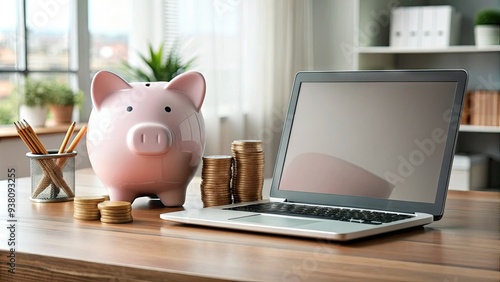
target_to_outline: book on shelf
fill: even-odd
[[[500,90],[472,90],[467,93],[463,109],[461,123],[465,124],[483,126],[500,126]]]

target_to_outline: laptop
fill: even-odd
[[[165,213],[159,215],[162,219],[182,223],[247,231],[341,241],[346,241],[427,224],[442,219],[468,76],[466,70],[392,70],[388,71],[357,71],[299,72],[295,77],[271,184],[269,199],[261,201]]]

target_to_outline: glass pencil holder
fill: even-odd
[[[58,150],[49,150],[47,154],[39,154],[27,153],[26,155],[30,160],[31,188],[31,194],[30,199],[34,202],[52,202],[69,201],[73,200],[75,191],[75,156],[77,155],[76,151],[68,153],[58,154]]]

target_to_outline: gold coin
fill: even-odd
[[[133,217],[129,214],[130,215],[114,216],[101,216],[101,219],[108,220],[127,220],[132,218]]]
[[[101,196],[76,196],[78,197],[74,197],[74,202],[77,203],[83,203],[81,202],[90,203],[97,203],[101,202],[105,200],[105,198]]]
[[[127,209],[131,207],[131,203],[130,202],[122,201],[105,201],[98,204],[98,208],[101,210],[102,209]]]
[[[232,142],[231,147],[234,148],[243,148],[248,149],[257,148],[261,148],[262,146],[262,141],[260,140],[236,140]]]
[[[96,209],[97,211],[97,203],[89,204],[79,204],[75,203],[74,205],[74,209]]]
[[[106,212],[119,212],[132,211],[132,207],[130,206],[121,206],[123,207],[115,206],[111,208],[109,207],[103,207],[101,206],[98,210]]]
[[[117,211],[101,210],[100,213],[101,216],[111,216],[111,217],[115,216],[126,215],[130,215],[131,213],[131,211]]]
[[[98,209],[92,210],[79,209],[75,209],[74,212],[74,213],[78,213],[82,214],[86,213],[89,214],[99,214],[99,210]]]
[[[202,157],[203,161],[212,162],[224,162],[231,161],[232,157],[233,156],[227,155],[212,155],[208,156],[204,156]]]
[[[242,140],[235,140],[231,143],[234,144],[241,144],[258,143],[262,143],[262,140],[255,139],[251,140],[253,139],[244,139]]]
[[[213,188],[217,188],[219,187],[223,189],[224,188],[228,186],[230,186],[230,181],[221,181],[223,182],[217,181],[205,181],[199,185],[203,188],[209,188],[207,187]]]
[[[80,210],[76,210],[72,213],[74,214],[85,215],[99,215],[99,211],[90,211]]]

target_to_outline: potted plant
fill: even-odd
[[[73,111],[74,107],[80,104],[83,98],[83,93],[80,91],[75,91],[66,84],[55,82],[51,82],[49,86],[50,90],[48,101],[50,112],[52,116],[54,125],[71,123]]]
[[[19,118],[18,115],[18,101],[15,97],[14,95],[11,95],[6,98],[0,99],[0,126],[2,125],[9,124],[13,124]]]
[[[475,21],[475,41],[477,46],[483,46],[500,45],[500,10],[487,9],[481,11],[476,14]]]
[[[21,120],[24,119],[30,123],[34,127],[40,126],[44,126],[46,121],[47,115],[47,110],[48,94],[45,82],[35,80],[27,79],[22,92],[21,90],[20,101],[19,116]]]
[[[142,61],[148,66],[149,70],[145,72],[142,68],[133,66],[124,61],[123,63],[130,76],[138,81],[169,81],[178,75],[186,71],[190,67],[194,60],[195,59],[191,59],[186,62],[183,61],[178,51],[178,45],[175,43],[166,55],[164,49],[164,44],[161,44],[159,48],[155,50],[150,43],[148,47],[149,54],[147,56],[140,54],[139,55]]]

